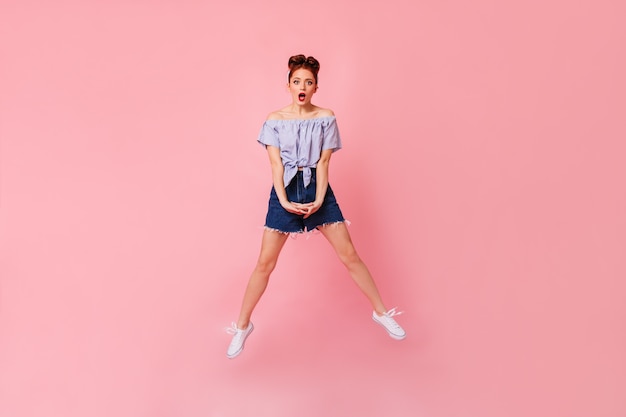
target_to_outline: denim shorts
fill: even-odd
[[[319,210],[314,213],[305,219],[303,215],[294,214],[287,211],[282,207],[279,201],[274,186],[271,190],[266,218],[265,227],[269,229],[285,233],[296,233],[314,230],[316,228],[328,224],[343,222],[345,221],[330,185],[328,185],[324,201]],[[285,189],[288,200],[292,202],[303,203],[314,202],[316,194],[316,170],[312,168],[312,174],[310,183],[306,188],[304,185],[303,175],[302,171],[298,171],[296,175]]]

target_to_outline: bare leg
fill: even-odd
[[[271,273],[275,267],[278,257],[285,243],[288,236],[287,234],[272,231],[265,229],[263,236],[260,254],[255,268],[251,275],[245,292],[237,325],[238,329],[246,329],[250,320],[251,315],[255,307],[265,290]]]
[[[345,223],[337,223],[319,227],[319,229],[333,247],[342,262],[348,270],[351,276],[357,285],[366,296],[372,305],[373,309],[380,315],[387,311],[383,303],[380,295],[373,279],[368,269],[357,253],[352,242]]]

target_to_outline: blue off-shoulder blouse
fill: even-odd
[[[335,116],[328,116],[310,119],[286,119],[266,120],[262,127],[257,141],[264,146],[273,146],[279,148],[284,168],[284,183],[286,187],[296,174],[299,167],[303,169],[303,178],[306,187],[310,184],[311,176],[311,168],[316,167],[323,150],[332,149],[334,153],[342,147]]]

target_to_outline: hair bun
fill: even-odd
[[[317,83],[317,74],[319,70],[320,66],[319,62],[315,58],[311,56],[307,57],[302,54],[290,56],[288,63],[289,70],[288,78],[289,82],[291,80],[291,76],[293,72],[301,68],[309,69],[313,74]]]
[[[289,58],[288,65],[288,66],[291,70],[293,67],[303,65],[307,60],[308,59],[304,56],[306,55],[299,54],[301,55],[295,55]]]
[[[313,57],[312,56],[308,56],[305,61],[305,65],[306,65],[316,70],[318,70],[320,66],[319,62]]]

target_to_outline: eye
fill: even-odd
[[[294,80],[293,83],[297,85],[298,83],[299,85],[299,80]]]
[[[307,83],[309,85],[313,85],[313,82],[309,80]]]

